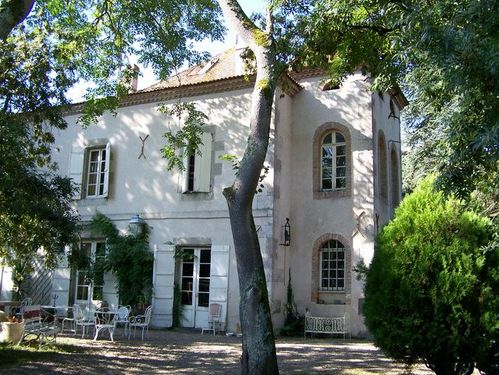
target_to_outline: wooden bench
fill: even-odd
[[[24,307],[23,313],[24,331],[22,342],[38,341],[40,347],[47,343],[55,343],[57,335],[59,332],[59,327],[54,322],[48,323],[44,323],[42,316],[42,310],[40,305],[29,305]]]
[[[308,314],[305,315],[304,332],[304,337],[306,338],[307,333],[314,334],[312,333],[330,334],[335,335],[333,334],[343,335],[344,340],[347,334],[351,335],[350,334],[347,314],[341,317],[322,317],[312,316]]]

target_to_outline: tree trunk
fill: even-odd
[[[252,212],[252,204],[267,151],[273,99],[276,85],[275,58],[272,47],[271,27],[272,22],[269,10],[267,20],[267,30],[264,32],[259,29],[244,14],[237,1],[231,0],[219,0],[226,17],[238,34],[248,45],[255,54],[257,65],[256,83],[253,91],[250,124],[250,133],[247,146],[239,167],[236,178],[232,186],[223,190],[227,200],[235,250],[240,290],[240,320],[243,336],[241,364],[241,374],[278,374],[278,370],[273,330],[263,262]]]
[[[30,12],[36,0],[0,0],[0,40],[5,40],[12,30],[15,27],[22,22],[23,22]]]

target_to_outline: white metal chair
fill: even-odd
[[[117,310],[117,314],[115,317],[115,323],[116,325],[121,324],[125,325],[124,326],[124,335],[127,336],[127,332],[129,327],[129,316],[131,308],[130,306],[120,306]]]
[[[69,312],[70,308],[68,307],[69,308],[64,308],[56,309],[56,316],[58,320],[62,318],[61,325],[61,333],[64,332],[65,324],[68,323],[69,325],[69,331],[75,333],[76,335],[76,325],[74,317],[69,317]]]
[[[222,309],[222,305],[218,303],[210,303],[209,307],[208,316],[208,327],[206,328],[202,328],[202,332],[200,333],[204,334],[204,331],[213,331],[213,335],[215,335],[217,326],[221,323]]]
[[[85,314],[80,305],[74,303],[73,308],[73,315],[75,323],[75,327],[77,331],[78,326],[82,327],[82,338],[84,338],[86,332],[86,328],[89,327],[94,327],[94,331],[95,329],[95,317],[92,315],[91,317],[89,314]]]
[[[144,339],[144,332],[145,330],[148,335],[148,330],[151,318],[152,312],[152,306],[148,306],[150,307],[147,307],[144,314],[142,315],[138,315],[130,318],[129,329],[129,333],[128,338],[130,339],[132,329],[133,327],[134,333],[134,339],[135,337],[135,332],[137,328],[142,328],[142,342]]]

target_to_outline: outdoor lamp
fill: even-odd
[[[285,225],[282,226],[281,235],[281,245],[284,246],[290,246],[291,232],[290,224],[289,222],[289,218],[286,218],[286,222]]]
[[[143,227],[145,224],[145,222],[143,218],[141,218],[139,214],[136,214],[131,217],[129,224],[130,233],[135,236],[139,235],[142,231]]]

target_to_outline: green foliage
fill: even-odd
[[[129,305],[133,306],[139,303],[150,303],[152,296],[153,255],[149,249],[149,230],[145,225],[143,231],[137,235],[121,235],[111,220],[101,213],[97,213],[94,217],[91,224],[91,228],[94,233],[106,237],[107,251],[104,264],[103,269],[93,270],[92,274],[95,275],[105,271],[110,271],[116,276],[118,283],[118,290],[121,305]]]
[[[165,142],[165,146],[161,150],[163,158],[167,159],[167,169],[170,170],[176,169],[181,171],[185,170],[184,162],[185,158],[196,153],[200,154],[199,145],[202,144],[201,137],[207,116],[202,112],[196,109],[194,104],[190,103],[179,103],[172,106],[162,106],[158,109],[167,116],[176,117],[181,121],[184,116],[185,118],[182,128],[174,132],[170,130],[164,134]]]
[[[484,248],[492,238],[493,226],[489,220],[464,209],[460,201],[452,197],[446,197],[434,188],[434,178],[425,178],[413,192],[405,198],[396,212],[394,220],[388,224],[378,236],[375,254],[367,275],[365,290],[366,300],[364,307],[367,326],[374,337],[375,343],[391,357],[410,363],[420,359],[438,374],[463,374],[474,366],[481,356],[490,349],[490,343],[497,333],[497,297],[490,292],[498,287],[498,261],[497,250]]]

